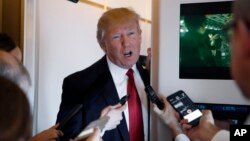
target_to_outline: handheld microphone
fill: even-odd
[[[151,101],[151,102],[156,104],[159,109],[162,110],[164,108],[164,104],[159,98],[156,93],[150,85],[149,85],[145,87],[145,91],[147,95]]]
[[[63,118],[59,123],[59,125],[57,129],[59,130],[62,129],[65,124],[79,111],[83,106],[83,104],[78,104]]]
[[[80,0],[67,0],[75,3],[76,3]]]
[[[123,105],[128,101],[129,95],[126,95],[122,97],[119,102],[122,106]]]

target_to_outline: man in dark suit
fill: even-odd
[[[57,122],[60,122],[76,104],[83,104],[82,108],[62,129],[64,135],[60,140],[68,140],[75,137],[87,124],[94,120],[99,118],[102,109],[109,105],[116,105],[124,95],[130,94],[127,88],[128,82],[128,77],[126,74],[129,69],[132,69],[135,84],[139,98],[141,111],[137,113],[138,115],[134,115],[136,122],[142,121],[143,127],[139,129],[143,132],[143,139],[137,140],[138,141],[149,140],[149,102],[144,90],[145,86],[149,84],[149,76],[147,70],[142,68],[142,66],[138,61],[141,45],[141,29],[139,23],[139,15],[130,9],[124,8],[115,8],[104,13],[98,22],[97,28],[97,39],[99,44],[105,53],[105,55],[98,61],[89,67],[83,70],[70,75],[64,79],[63,86],[62,100],[57,118]],[[123,113],[123,118],[117,128],[105,132],[104,136],[102,137],[104,141],[135,141],[131,139],[129,130],[134,130],[129,128],[129,120],[131,120],[129,116],[129,110],[127,107]],[[142,115],[142,119],[136,118],[140,113]]]

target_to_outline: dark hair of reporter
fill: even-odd
[[[24,66],[23,64],[10,54],[4,51],[1,51],[0,49],[0,76],[5,76],[3,77],[7,78],[18,85],[25,93],[29,91],[28,90],[31,84],[31,81],[30,76],[27,70]]]
[[[8,52],[14,49],[15,47],[16,49],[16,44],[12,39],[11,37],[4,33],[0,33],[0,50],[3,50]]]
[[[22,52],[18,45],[11,37],[4,33],[0,33],[0,50],[2,50],[8,52],[15,57],[20,61],[22,61]]]
[[[5,78],[0,76],[0,141],[10,141],[27,140],[31,135],[31,116],[29,102],[24,92],[14,83]]]

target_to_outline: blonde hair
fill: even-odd
[[[138,26],[138,31],[141,32],[141,29],[139,23],[140,16],[134,11],[132,9],[121,7],[123,8],[115,8],[105,12],[101,17],[98,22],[97,27],[97,39],[99,44],[101,44],[103,40],[103,36],[110,26],[127,23],[135,22]]]

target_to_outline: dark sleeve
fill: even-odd
[[[57,117],[56,123],[57,123],[63,120],[64,117],[67,116],[76,105],[79,104],[79,101],[77,101],[77,97],[79,92],[75,87],[74,89],[74,84],[66,78],[63,83],[63,89],[59,111]],[[61,129],[61,131],[65,134],[58,140],[63,141],[68,141],[78,135],[83,128],[82,125],[82,110],[81,110],[75,114]]]

